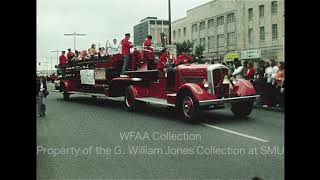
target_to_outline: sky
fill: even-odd
[[[160,19],[168,19],[168,0],[37,0],[37,61],[42,63],[42,68],[46,65],[51,66],[51,57],[53,60],[53,67],[57,62],[57,53],[49,52],[56,50],[66,50],[70,48],[74,49],[74,43],[73,36],[64,36],[64,34],[77,33],[87,34],[86,35],[76,37],[76,49],[81,50],[88,49],[92,43],[98,45],[105,46],[107,41],[111,42],[115,37],[119,41],[122,39],[125,33],[130,33],[133,37],[133,27],[140,22],[141,19],[150,16]],[[212,0],[171,0],[171,20],[173,21],[185,17],[187,10],[208,2]]]

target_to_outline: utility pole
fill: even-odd
[[[51,60],[51,64],[50,73],[51,75],[52,69],[52,56],[50,58]]]
[[[84,36],[87,34],[78,34],[75,32],[71,34],[63,34],[66,36],[73,36],[74,38],[74,52],[76,49],[76,36]]]
[[[169,19],[169,37],[168,35],[169,41],[169,45],[171,45],[171,0],[168,0],[168,10],[169,16],[168,14],[169,18],[168,21]]]
[[[59,54],[58,53],[63,51],[59,51],[58,49],[54,51],[50,51],[52,52],[56,52],[57,54],[57,66],[59,63]]]

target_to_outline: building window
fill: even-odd
[[[233,33],[228,33],[228,46],[232,46],[236,44],[235,33],[236,32],[231,32]]]
[[[184,27],[183,30],[183,35],[186,36],[186,27]]]
[[[215,44],[214,43],[214,36],[210,36],[212,37],[208,37],[208,49],[213,49]]]
[[[249,9],[248,10],[248,15],[249,21],[252,21],[253,19],[253,9],[251,8]]]
[[[176,33],[175,29],[173,32],[173,37],[175,40]]]
[[[276,14],[277,12],[277,1],[273,1],[271,4],[271,10],[272,14]]]
[[[198,40],[193,40],[193,48],[195,51],[195,47],[199,46],[198,45]]]
[[[163,21],[163,25],[169,25],[169,21]]]
[[[157,25],[162,25],[162,21],[156,21]]]
[[[253,29],[249,29],[248,35],[249,39],[249,43],[252,43],[253,41]]]
[[[265,31],[264,27],[260,27],[260,41],[265,41]]]
[[[194,32],[192,33],[197,32],[197,24],[193,24],[192,27],[192,32]]]
[[[205,38],[201,38],[200,40],[200,44],[205,50],[205,41],[206,43]]]
[[[278,24],[272,24],[272,38],[273,40],[278,38],[277,25]]]
[[[205,28],[205,22],[200,22],[200,31],[204,30]]]
[[[181,30],[182,29],[178,29],[178,38],[180,38]]]
[[[217,26],[223,25],[224,23],[224,16],[221,16],[217,18]]]
[[[228,14],[227,17],[227,23],[231,23],[236,21],[235,20],[234,13],[230,13],[232,14]]]
[[[224,45],[224,35],[218,35],[218,47],[223,47]]]
[[[210,28],[214,27],[214,19],[210,19],[209,21],[208,19],[208,28]]]
[[[264,17],[264,5],[260,5],[259,8],[259,17]]]
[[[150,24],[155,24],[155,21],[154,20],[150,20]]]

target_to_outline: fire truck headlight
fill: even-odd
[[[207,88],[209,87],[209,83],[206,81],[204,81],[203,84],[204,87]]]
[[[231,82],[234,84],[238,83],[237,82],[237,80],[235,79]]]

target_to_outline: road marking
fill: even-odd
[[[202,125],[216,129],[227,132],[229,133],[238,135],[244,137],[251,139],[252,139],[263,142],[269,142],[269,141],[264,139],[248,135],[241,133],[226,129],[211,125],[205,123],[201,123]]]

